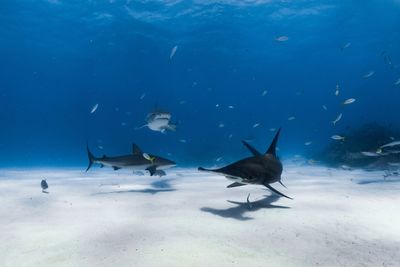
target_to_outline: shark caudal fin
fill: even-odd
[[[282,128],[279,128],[274,138],[265,154],[265,155],[270,154],[276,156],[276,148],[280,133],[281,129]]]
[[[93,164],[95,160],[95,157],[94,156],[89,149],[89,146],[87,141],[87,151],[89,162],[88,166],[86,170],[86,172],[90,169]]]

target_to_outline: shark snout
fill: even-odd
[[[168,159],[163,158],[159,158],[158,163],[159,166],[158,169],[166,169],[174,167],[177,165],[176,162],[173,161]]]

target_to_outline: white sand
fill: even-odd
[[[200,173],[195,170],[170,170],[167,177],[159,178],[132,175],[128,172],[94,169],[88,173],[70,169],[0,170],[0,267],[51,266],[97,267],[102,266],[246,266],[400,266],[400,181],[382,183],[382,172],[370,172],[331,170],[321,167],[288,167],[284,174],[287,190],[276,183],[275,188],[293,197],[293,201],[275,196],[260,186],[248,186],[229,189],[225,188],[230,182],[223,177]],[[40,181],[43,176],[48,179],[50,195],[41,193]],[[249,192],[253,207],[249,211],[246,198]],[[225,200],[240,202],[235,204]]]

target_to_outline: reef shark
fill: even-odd
[[[205,171],[217,173],[223,175],[228,179],[235,182],[227,186],[228,188],[242,186],[249,184],[263,185],[275,193],[284,197],[291,199],[291,198],[273,188],[270,184],[273,183],[278,182],[285,187],[281,181],[281,176],[283,169],[282,164],[276,154],[276,147],[281,129],[279,129],[276,134],[268,150],[263,154],[250,145],[245,141],[241,141],[244,145],[253,155],[252,157],[248,157],[221,168],[217,169],[206,169],[199,166],[198,171]]]
[[[95,157],[91,152],[87,143],[87,150],[89,162],[86,172],[89,170],[94,163],[100,164],[100,167],[109,166],[116,170],[123,169],[130,169],[134,171],[143,170],[148,170],[151,176],[160,174],[161,176],[166,174],[162,170],[170,168],[177,165],[173,161],[154,155],[141,152],[143,151],[135,144],[132,145],[132,154],[120,156],[113,157],[109,157],[105,155],[100,158]]]

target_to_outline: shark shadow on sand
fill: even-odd
[[[95,193],[94,195],[110,194],[131,193],[142,193],[155,195],[154,194],[169,192],[173,192],[177,190],[171,186],[170,182],[175,179],[163,179],[165,180],[161,180],[155,181],[150,184],[150,188],[139,189],[119,190],[104,192]]]
[[[234,219],[244,221],[248,220],[252,220],[254,218],[244,215],[248,212],[253,212],[262,209],[275,209],[273,208],[282,209],[290,209],[290,207],[271,204],[279,200],[281,196],[275,194],[273,195],[264,196],[263,198],[253,202],[248,203],[246,202],[239,202],[227,200],[228,202],[236,205],[235,207],[231,207],[226,209],[217,209],[206,207],[201,208],[201,211],[210,213],[221,217]]]
[[[392,183],[396,183],[400,182],[400,176],[399,178],[383,179],[384,178],[380,179],[364,180],[362,180],[357,182],[357,184],[362,185],[373,184],[377,184]]]

